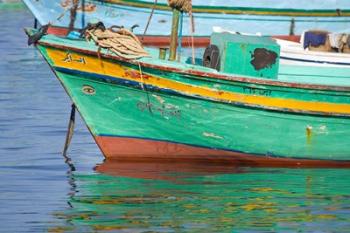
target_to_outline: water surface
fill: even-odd
[[[320,169],[244,168],[228,166],[199,164],[137,163],[103,161],[103,157],[81,120],[78,117],[75,133],[69,153],[76,170],[72,171],[61,156],[70,110],[70,101],[47,65],[33,47],[27,47],[23,27],[33,25],[33,17],[25,10],[8,11],[0,10],[0,19],[3,23],[0,32],[0,219],[1,226],[0,232],[261,232],[350,232],[350,169]]]

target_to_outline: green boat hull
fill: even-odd
[[[53,69],[82,116],[101,150],[107,158],[198,159],[210,159],[215,160],[219,158],[269,162],[278,161],[279,165],[286,161],[296,165],[311,161],[323,162],[328,165],[333,162],[345,164],[350,163],[350,150],[348,142],[350,138],[350,92],[348,87],[296,83],[265,79],[221,74],[214,70],[203,67],[148,58],[133,61],[121,60],[103,51],[99,58],[96,45],[81,41],[69,40],[48,35],[40,41],[38,48]]]
[[[350,136],[350,131],[343,128],[350,128],[350,120],[329,117],[289,114],[245,108],[193,98],[186,98],[165,93],[160,93],[127,87],[77,75],[73,75],[61,72],[56,72],[59,78],[73,100],[94,136],[134,138],[168,142],[241,153],[262,156],[267,156],[289,158],[327,160],[348,160],[349,153],[348,140]],[[83,86],[90,86],[96,91],[93,95],[84,93]],[[308,133],[308,129],[312,129],[312,133]]]

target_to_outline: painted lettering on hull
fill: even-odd
[[[248,87],[244,87],[243,89],[244,93],[247,93],[255,95],[270,96],[271,96],[272,92],[271,90],[263,89]]]
[[[156,105],[150,102],[138,101],[137,103],[137,107],[141,112],[148,111],[151,113],[157,113],[161,115],[163,117],[169,119],[167,118],[172,118],[174,117],[180,119],[181,117],[181,112],[177,107],[167,104],[163,103],[158,105]]]

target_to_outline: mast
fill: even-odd
[[[178,34],[180,17],[180,13],[187,12],[192,12],[192,0],[168,0],[168,4],[173,10],[172,24],[170,40],[170,51],[169,60],[172,61],[176,60],[176,54],[178,42]]]
[[[174,8],[173,11],[172,24],[170,42],[170,51],[169,60],[172,61],[176,60],[176,55],[178,40],[178,32],[180,11]]]
[[[67,36],[72,30],[73,32],[75,22],[76,20],[77,11],[79,2],[79,0],[73,0],[72,2],[72,6],[70,10],[70,22],[68,27],[68,31]]]

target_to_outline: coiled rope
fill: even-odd
[[[168,0],[168,5],[172,8],[176,9],[183,12],[192,12],[192,0]]]
[[[146,52],[138,38],[130,31],[124,28],[121,28],[114,26],[110,28],[105,30],[102,28],[93,28],[85,30],[85,39],[92,39],[99,47],[99,52],[101,48],[107,49],[119,56],[126,59],[136,59],[149,56],[150,55]]]

